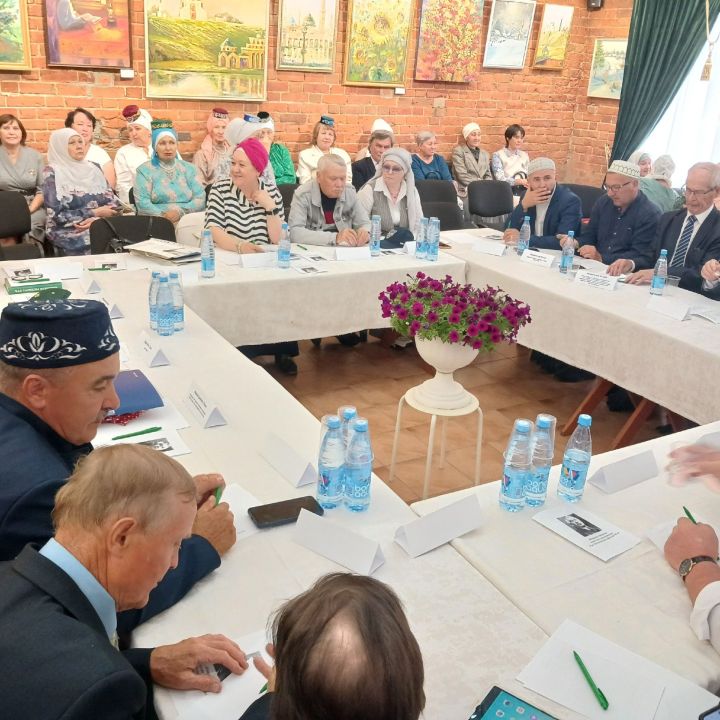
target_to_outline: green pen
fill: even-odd
[[[99,267],[97,268],[89,268],[89,271],[95,272],[100,271],[109,271],[112,269],[110,268],[103,267]]]
[[[162,427],[158,426],[154,426],[146,429],[113,437],[110,439],[113,441],[125,439],[155,432],[162,430]]]
[[[691,513],[687,508],[687,507],[683,506],[683,510],[688,519],[694,524],[697,524],[697,522]]]
[[[223,491],[223,487],[219,486],[215,489],[214,494],[214,496],[216,500],[216,506],[220,503]]]
[[[268,688],[268,683],[265,683],[265,684],[261,689],[259,692],[260,695],[266,692]]]
[[[608,701],[602,691],[597,686],[582,660],[577,652],[573,651],[573,654],[576,661],[581,670],[584,677],[603,710],[607,710],[609,706]]]
[[[298,247],[302,249],[307,251],[308,249],[308,248],[300,244],[297,244]]]

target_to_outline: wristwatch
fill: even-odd
[[[700,563],[708,561],[715,563],[716,559],[712,557],[702,555],[704,556],[696,556],[688,559],[684,559],[680,564],[678,570],[679,574],[685,583],[686,578],[695,566]]]
[[[275,209],[269,210],[265,210],[265,215],[268,216],[273,216],[278,215],[283,211],[278,207],[273,208]]]

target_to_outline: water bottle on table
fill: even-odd
[[[342,434],[345,444],[346,449],[347,449],[352,432],[352,422],[357,416],[357,411],[355,406],[345,405],[338,408],[337,414],[341,421]]]
[[[429,221],[428,234],[428,238],[426,243],[427,253],[427,260],[432,261],[437,261],[439,253],[440,229],[440,220],[436,217],[431,217]]]
[[[159,278],[161,273],[158,271],[153,271],[152,274],[148,293],[149,313],[150,326],[152,330],[157,331],[157,296],[160,282]]]
[[[280,240],[278,245],[277,262],[278,268],[285,269],[290,268],[291,252],[291,241],[290,241],[288,224],[283,221],[282,226]]]
[[[214,243],[211,230],[209,228],[205,228],[202,233],[201,240],[201,277],[206,278],[211,278],[215,276],[215,252]]]
[[[567,234],[568,240],[566,240],[562,247],[559,270],[563,274],[568,274],[572,269],[575,254],[574,239],[575,232],[570,230]]]
[[[667,281],[667,249],[662,249],[658,260],[654,268],[650,289],[650,293],[654,295],[662,295]]]
[[[578,425],[568,441],[563,460],[557,493],[560,498],[569,502],[577,502],[582,497],[586,481],[588,469],[592,453],[592,443],[590,429],[592,422],[591,416],[582,413],[578,419]]]
[[[531,437],[531,471],[524,488],[525,494],[525,503],[529,506],[536,507],[544,504],[546,498],[548,479],[554,453],[553,441],[551,435],[552,423],[548,415],[540,415],[536,421],[535,430]]]
[[[337,415],[329,415],[327,419],[327,430],[321,444],[318,462],[317,502],[325,509],[334,509],[343,501],[343,481],[345,458],[345,444],[342,436],[340,420]]]
[[[427,255],[427,240],[429,228],[429,222],[427,217],[421,217],[416,234],[416,246],[415,257],[418,259],[426,259]]]
[[[369,243],[369,247],[371,256],[379,256],[381,253],[381,249],[380,245],[381,241],[381,219],[379,215],[373,215],[371,218],[371,227]]]
[[[345,480],[344,484],[345,504],[348,509],[353,512],[362,512],[368,509],[370,501],[370,490],[372,473],[373,455],[368,430],[368,421],[364,418],[356,418],[352,424],[352,433],[345,460]]]
[[[157,331],[160,336],[169,336],[173,334],[174,330],[174,310],[172,293],[167,276],[163,275],[159,278],[159,286],[157,298]]]
[[[516,419],[505,454],[505,462],[501,484],[499,502],[502,509],[511,512],[516,512],[524,508],[525,487],[530,477],[531,465],[531,452],[530,443],[532,424],[528,419]]]
[[[526,215],[520,230],[516,249],[517,255],[522,255],[524,251],[528,249],[529,247],[531,233],[530,226],[530,217]]]
[[[174,332],[178,332],[184,329],[184,295],[182,283],[179,273],[176,271],[169,272],[169,283],[171,290],[173,302],[174,320]]]

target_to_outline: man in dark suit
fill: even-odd
[[[57,534],[40,548],[28,545],[13,562],[0,563],[0,664],[3,682],[0,714],[8,719],[79,720],[138,720],[155,717],[152,702],[152,683],[176,689],[192,689],[220,692],[218,677],[196,673],[199,664],[219,663],[239,675],[248,667],[244,654],[236,644],[219,635],[192,638],[170,646],[121,652],[117,650],[116,612],[144,606],[151,591],[171,567],[177,566],[180,543],[190,536],[196,512],[196,489],[191,475],[175,461],[161,453],[140,445],[120,445],[98,449],[82,460],[58,494],[53,515]]]
[[[709,275],[713,262],[720,258],[720,213],[714,206],[714,202],[720,195],[720,170],[716,164],[701,162],[692,166],[688,172],[685,193],[685,209],[665,213],[660,219],[657,232],[655,262],[663,249],[667,250],[668,266],[668,275],[680,277],[680,287],[712,297],[719,298],[718,284]],[[646,269],[630,274],[626,282],[633,284],[650,284],[654,269]],[[702,271],[707,264],[709,280],[703,277]]]
[[[352,184],[357,191],[367,182],[375,176],[379,162],[384,152],[393,146],[393,133],[382,130],[377,130],[372,133],[369,139],[368,149],[369,155],[363,159],[353,162],[351,166],[352,172]]]

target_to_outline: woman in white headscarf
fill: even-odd
[[[51,133],[48,152],[48,165],[44,170],[43,195],[47,211],[47,237],[54,247],[56,255],[81,255],[90,253],[90,225],[99,218],[109,218],[121,213],[121,205],[100,168],[94,163],[87,160],[85,141],[78,131],[71,128],[64,128]]]
[[[130,142],[123,146],[117,151],[114,161],[117,180],[116,185],[117,192],[122,202],[129,204],[129,193],[135,182],[137,168],[152,159],[151,138],[151,128],[152,116],[145,110],[140,108],[136,105],[128,105],[121,111],[128,124],[128,135]]]

